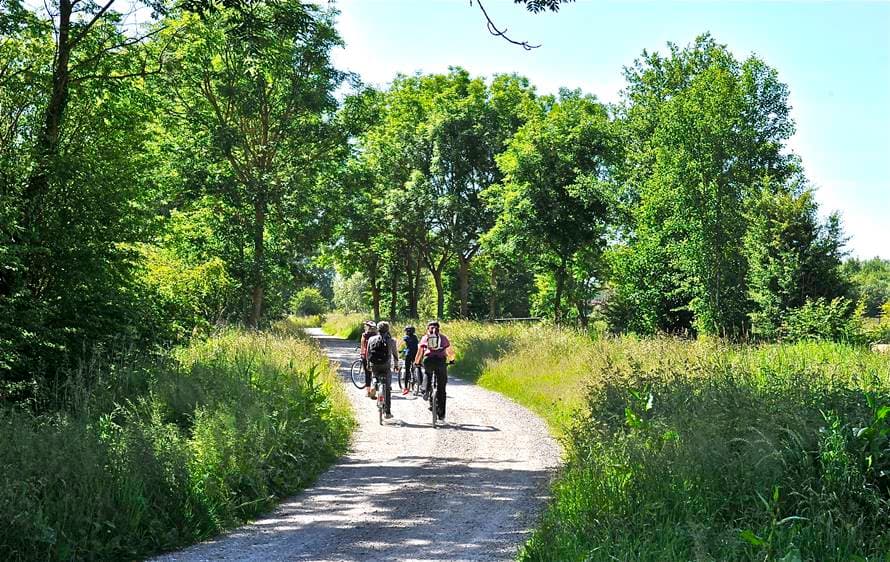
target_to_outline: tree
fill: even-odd
[[[842,272],[850,287],[850,298],[857,302],[863,302],[865,306],[865,315],[872,317],[881,316],[882,306],[890,302],[890,261],[876,257],[868,260],[849,259],[842,265]]]
[[[209,156],[220,160],[232,181],[221,185],[225,199],[236,213],[233,218],[245,225],[251,234],[251,305],[247,320],[251,326],[256,326],[263,312],[267,262],[266,255],[269,217],[286,217],[289,209],[302,200],[318,200],[310,195],[317,184],[317,167],[336,147],[341,138],[331,130],[329,116],[337,106],[332,93],[345,76],[331,66],[330,51],[341,42],[333,26],[333,13],[312,5],[290,0],[282,2],[261,2],[215,9],[200,16],[185,12],[180,17],[188,32],[177,53],[178,68],[170,85],[177,93],[175,110],[192,136],[207,146]]]
[[[498,207],[499,215],[492,237],[515,238],[520,249],[532,256],[537,266],[554,279],[553,314],[557,322],[563,319],[563,296],[570,283],[573,289],[589,289],[579,292],[582,301],[597,283],[589,283],[602,278],[598,264],[610,224],[614,188],[610,182],[609,167],[616,159],[618,148],[606,109],[591,96],[584,96],[580,92],[562,91],[558,102],[549,107],[543,106],[536,116],[520,129],[497,160],[504,177],[503,183],[488,190],[487,200]]]
[[[757,336],[770,339],[777,337],[781,326],[790,312],[818,299],[830,302],[846,293],[847,288],[840,271],[844,243],[838,214],[831,214],[823,224],[818,218],[818,206],[811,191],[799,183],[779,188],[774,187],[766,179],[759,193],[751,198],[747,213],[749,221],[744,243],[748,267],[746,283],[753,308],[749,314],[753,333]]]
[[[671,44],[669,57],[646,53],[624,72],[629,83],[622,112],[628,156],[621,172],[630,221],[624,237],[631,251],[615,254],[627,263],[616,264],[618,296],[641,307],[634,314],[658,318],[654,326],[647,322],[635,322],[640,326],[667,328],[671,325],[663,311],[688,311],[696,329],[713,334],[740,334],[747,328],[746,267],[742,249],[746,225],[744,210],[747,198],[765,175],[781,185],[797,171],[795,157],[783,154],[783,146],[794,130],[789,114],[787,86],[778,81],[776,72],[754,56],[740,64],[727,49],[705,34],[684,50]],[[646,295],[652,287],[662,287],[664,296]],[[652,269],[649,265],[668,259],[668,265]]]
[[[0,15],[3,36],[0,66],[1,133],[0,158],[4,163],[0,196],[2,204],[0,287],[0,370],[5,384],[0,395],[33,398],[62,378],[59,371],[95,347],[121,340],[159,337],[164,332],[156,327],[137,277],[139,256],[133,245],[151,228],[149,205],[154,192],[147,170],[155,169],[155,156],[149,149],[155,102],[144,86],[149,58],[140,36],[126,36],[110,7],[76,1],[59,3],[58,11],[44,17],[13,2],[4,3]]]

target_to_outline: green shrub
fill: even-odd
[[[317,316],[322,314],[328,310],[328,303],[319,290],[313,287],[307,287],[302,289],[291,297],[289,306],[292,313],[299,316]]]
[[[96,364],[103,374],[75,375],[96,384],[72,392],[61,401],[68,405],[66,413],[40,416],[7,408],[0,411],[0,556],[5,560],[132,559],[199,540],[256,515],[276,499],[303,487],[345,449],[353,422],[342,386],[326,358],[309,342],[269,335],[228,332],[146,363]]]
[[[859,330],[855,320],[854,307],[851,301],[840,297],[830,301],[820,298],[813,300],[809,300],[802,306],[789,312],[786,316],[780,330],[783,339],[788,341],[817,340],[823,340],[854,342],[858,340]]]

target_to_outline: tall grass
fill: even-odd
[[[550,327],[447,322],[442,329],[454,342],[458,359],[452,372],[512,397],[544,417],[566,445],[566,463],[553,488],[553,500],[537,531],[519,556],[525,560],[890,560],[890,360],[863,348],[823,342],[808,342],[791,345],[734,346],[715,341],[690,341],[668,338],[591,338],[575,331]]]
[[[326,359],[313,344],[292,338],[232,331],[148,362],[134,361],[117,365],[96,364],[87,379],[99,381],[86,392],[71,392],[66,412],[38,417],[25,412],[7,409],[0,411],[0,558],[7,560],[99,560],[135,558],[202,539],[251,517],[271,506],[275,499],[302,488],[345,449],[353,422],[345,395]]]
[[[338,313],[330,313],[326,315],[322,328],[326,333],[347,339],[358,339],[362,332],[363,326],[363,322],[367,320],[367,316],[360,313],[352,313],[348,314]]]

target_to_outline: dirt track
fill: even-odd
[[[208,542],[156,559],[167,561],[246,560],[256,561],[281,560],[343,561],[362,560],[511,560],[531,529],[546,499],[547,485],[561,453],[558,446],[548,434],[543,421],[504,397],[449,376],[446,426],[433,430],[426,404],[417,398],[393,393],[393,418],[380,427],[375,404],[347,382],[347,369],[355,356],[355,344],[312,331],[333,361],[338,362],[359,422],[351,451],[318,479],[310,489],[284,501],[265,517]]]

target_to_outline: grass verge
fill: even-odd
[[[368,317],[360,313],[352,313],[348,314],[338,313],[330,313],[326,315],[322,328],[325,333],[351,340],[357,340],[362,333],[363,323]]]
[[[536,532],[519,555],[521,560],[890,560],[890,364],[885,357],[855,346],[816,342],[791,345],[731,346],[719,342],[627,337],[592,340],[582,333],[549,327],[448,322],[442,329],[453,341],[459,358],[453,372],[516,400],[542,416],[565,444],[566,463],[553,487],[553,499]]]
[[[288,495],[307,485],[346,448],[353,422],[347,399],[326,358],[312,343],[289,337],[231,331],[156,359],[87,366],[73,377],[67,412],[40,416],[7,408],[0,411],[0,556],[5,560],[99,560],[136,558],[200,540],[252,517],[272,506],[277,498]]]

